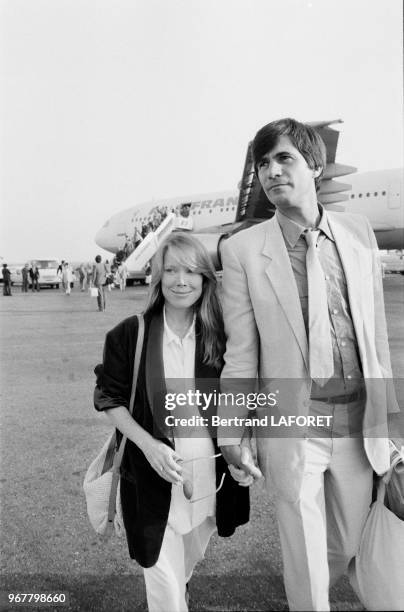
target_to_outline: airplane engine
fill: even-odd
[[[220,251],[220,246],[223,241],[230,237],[231,233],[217,233],[213,234],[203,233],[193,233],[192,235],[200,241],[205,247],[210,255],[216,270],[221,270],[222,268],[221,258]]]

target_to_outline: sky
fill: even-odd
[[[247,145],[261,125],[288,115],[302,121],[343,119],[336,161],[356,166],[359,172],[403,166],[403,53],[401,0],[0,0],[2,101],[0,111],[2,134],[0,141],[0,256],[10,263],[46,257],[70,260],[92,260],[97,253],[107,254],[94,243],[94,235],[109,217],[125,208],[153,199],[236,188],[241,177]]]

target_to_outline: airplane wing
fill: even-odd
[[[327,164],[324,172],[318,199],[325,207],[346,201],[349,197],[343,192],[350,189],[351,185],[337,182],[333,178],[347,175],[357,171],[355,167],[335,162],[336,153],[338,144],[339,132],[329,126],[338,123],[342,123],[342,119],[335,120],[314,122],[308,123],[319,132],[325,143],[327,151]],[[267,198],[255,174],[251,150],[251,141],[248,146],[242,178],[240,184],[239,200],[236,215],[236,221],[244,221],[256,219],[263,219],[272,217],[275,211],[275,207],[269,203]]]

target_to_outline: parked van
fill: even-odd
[[[29,263],[37,266],[39,271],[39,286],[47,286],[59,288],[59,285],[61,281],[60,277],[58,274],[59,261],[56,259],[32,259]]]

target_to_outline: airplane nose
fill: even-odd
[[[104,225],[96,234],[94,239],[96,244],[100,247],[106,250],[108,250],[112,247],[111,240],[111,233]]]

